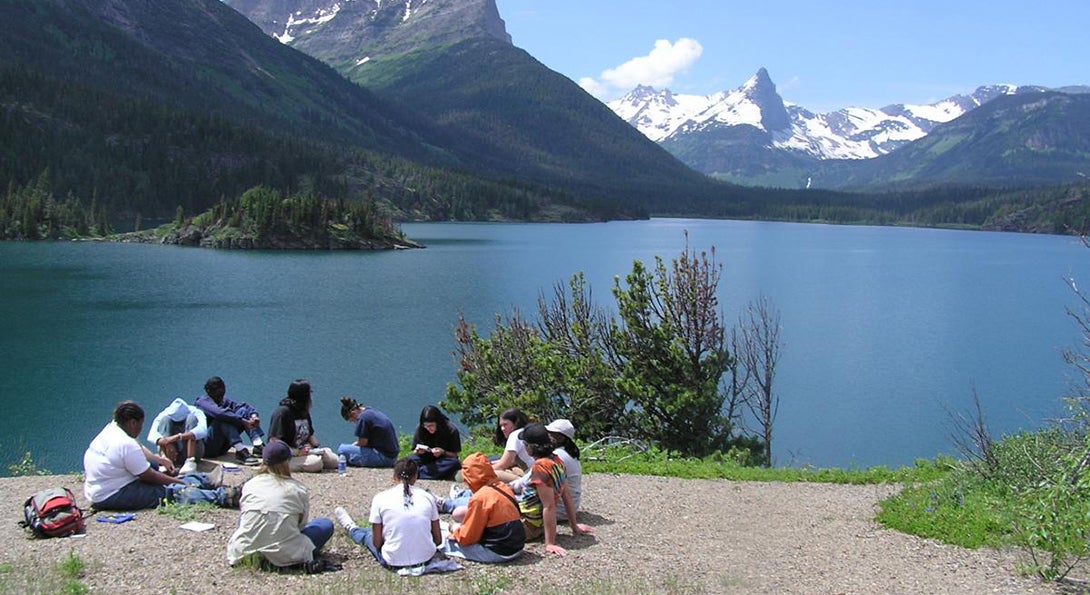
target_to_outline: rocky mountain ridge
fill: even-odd
[[[971,93],[953,96],[931,104],[895,104],[880,108],[848,107],[825,113],[817,113],[782,99],[766,69],[762,68],[737,89],[704,96],[674,94],[669,89],[659,90],[641,85],[623,97],[606,104],[621,117],[654,141],[662,143],[678,142],[685,137],[710,133],[723,128],[746,125],[755,127],[767,137],[769,147],[795,152],[817,159],[868,159],[889,153],[912,141],[927,135],[936,125],[950,121],[1002,95],[1044,92],[1046,88],[1035,86],[994,85],[982,86]]]

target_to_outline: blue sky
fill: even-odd
[[[766,68],[784,99],[820,113],[849,106],[880,107],[893,103],[929,103],[991,83],[1054,85],[1090,84],[1090,0],[898,0],[841,0],[837,1],[773,0],[496,0],[515,45],[524,49],[545,65],[581,84],[602,100],[614,99],[640,83],[688,94],[707,94],[739,87],[762,66]]]

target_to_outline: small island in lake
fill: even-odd
[[[199,215],[187,217],[179,206],[173,222],[142,231],[138,215],[132,232],[113,233],[104,209],[97,205],[87,208],[72,196],[60,202],[45,191],[38,191],[32,186],[22,192],[9,192],[0,207],[0,239],[17,240],[38,240],[63,239],[165,244],[230,249],[283,250],[369,250],[419,248],[423,246],[407,238],[389,216],[373,201],[323,198],[312,194],[287,195],[265,186],[254,186],[233,201],[222,201]]]
[[[246,191],[237,201],[221,202],[198,216],[186,219],[180,209],[173,222],[152,229],[121,234],[114,239],[123,242],[141,242],[232,249],[284,250],[364,250],[418,248],[423,246],[407,238],[388,216],[379,213],[374,202],[333,200],[308,195],[284,196],[279,192],[264,186],[257,186]]]

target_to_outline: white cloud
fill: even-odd
[[[658,88],[667,87],[674,81],[675,75],[686,71],[700,58],[703,48],[698,41],[688,38],[680,38],[673,43],[665,39],[657,40],[649,54],[633,58],[616,67],[603,71],[597,79],[586,77],[580,79],[579,84],[589,93],[604,100],[615,94],[622,94],[641,84]]]

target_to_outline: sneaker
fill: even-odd
[[[185,475],[197,472],[197,463],[195,458],[187,458],[182,466],[177,473],[180,475]]]
[[[449,498],[454,499],[461,495],[462,487],[457,483],[452,484],[449,490]]]
[[[261,457],[263,453],[263,444],[258,443],[253,445],[252,449],[252,453],[254,457]]]
[[[437,497],[436,500],[437,509],[439,513],[449,514],[452,511],[447,509],[448,503],[448,499],[443,497]]]
[[[255,466],[260,464],[261,460],[251,455],[250,451],[245,448],[236,451],[235,456],[239,463],[248,466]]]
[[[359,526],[357,524],[352,518],[346,510],[342,507],[339,506],[334,509],[333,514],[334,517],[341,526],[350,532]]]

